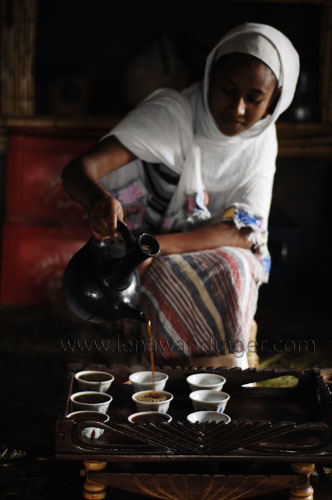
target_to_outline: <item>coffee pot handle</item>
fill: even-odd
[[[136,242],[136,240],[134,236],[126,224],[125,224],[119,220],[117,222],[117,230],[118,230],[127,246],[131,246],[135,244]]]

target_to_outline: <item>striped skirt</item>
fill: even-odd
[[[170,255],[154,259],[145,274],[142,283],[141,308],[150,320],[154,342],[153,349],[158,362],[187,363],[189,359],[196,357],[234,354],[239,357],[248,351],[249,333],[257,305],[258,290],[262,277],[262,267],[254,255],[248,250],[232,247],[222,247],[216,249],[182,254]]]

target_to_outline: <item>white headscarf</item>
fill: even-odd
[[[217,62],[223,55],[238,53],[251,55],[264,62],[273,72],[278,81],[280,77],[280,62],[279,55],[273,44],[266,38],[263,35],[250,32],[228,39],[228,41],[222,43],[218,50],[215,52],[214,62]]]
[[[291,42],[283,33],[271,26],[254,23],[246,23],[227,33],[214,48],[210,53],[206,62],[203,86],[203,109],[199,110],[201,121],[199,133],[204,139],[217,145],[234,143],[238,143],[245,139],[259,136],[268,127],[275,122],[278,118],[289,106],[293,100],[299,73],[299,56]],[[211,70],[216,57],[231,53],[240,52],[258,57],[270,68],[273,64],[275,72],[278,71],[278,85],[282,90],[277,104],[272,114],[257,122],[251,127],[238,135],[231,137],[226,136],[219,131],[212,116],[208,102]],[[279,61],[278,70],[275,69],[277,65],[274,61],[277,53]],[[272,46],[273,51],[269,52],[268,45]]]

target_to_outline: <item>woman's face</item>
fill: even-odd
[[[211,112],[220,131],[227,136],[234,136],[242,132],[250,127],[268,114],[268,110],[276,85],[276,79],[273,73],[263,62],[256,58],[245,54],[231,54],[221,58],[212,73],[211,78],[209,97],[209,103]]]

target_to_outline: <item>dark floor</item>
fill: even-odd
[[[79,475],[80,464],[60,464],[54,462],[54,428],[64,385],[64,372],[68,362],[81,360],[109,364],[132,364],[137,362],[136,355],[127,349],[121,338],[119,324],[108,329],[108,337],[111,341],[103,345],[94,343],[95,339],[106,339],[101,335],[104,327],[83,323],[71,316],[62,304],[44,307],[0,307],[0,355],[1,407],[0,446],[0,500],[20,500],[24,499],[43,500],[50,498],[79,498],[82,479]],[[332,320],[329,308],[315,297],[304,294],[293,303],[273,305],[268,301],[259,306],[256,318],[259,326],[257,349],[260,356],[260,367],[293,367],[301,370],[307,367],[332,367]],[[315,498],[322,500],[332,499],[332,476],[319,470],[315,479],[317,494]],[[1,453],[8,448],[22,450],[26,453],[26,457],[6,464],[1,458]],[[276,495],[270,499],[281,500],[288,497],[284,495]],[[126,498],[115,492],[113,498]],[[127,498],[139,499],[136,495]]]

